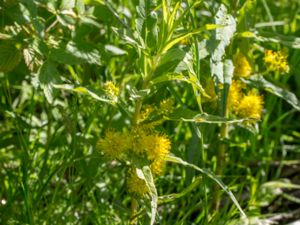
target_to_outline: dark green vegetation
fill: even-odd
[[[221,1],[113,0],[0,0],[0,224],[149,224],[154,222],[160,224],[265,224],[269,221],[280,224],[287,224],[300,219],[300,93],[300,0],[225,0]],[[155,131],[168,137],[173,145],[164,174],[155,178],[155,185],[143,168],[145,182],[151,189],[148,197],[136,199],[139,206],[130,211],[134,197],[127,192],[126,175],[129,165],[115,160],[111,161],[97,149],[96,144],[108,129],[127,132],[135,125],[140,124],[156,123]],[[253,119],[228,113],[227,98],[232,79],[236,79],[256,89],[264,99],[262,114]],[[287,52],[289,70],[285,73],[268,69],[264,56],[266,50]],[[251,64],[251,75],[241,78],[234,75],[234,56],[241,51]],[[174,102],[171,115],[161,114],[160,102],[170,98]],[[143,120],[140,115],[148,106],[156,109]],[[107,85],[111,80],[120,93],[114,92]]]

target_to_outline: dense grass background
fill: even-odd
[[[175,113],[157,127],[157,131],[168,135],[172,143],[172,154],[190,163],[213,172],[234,194],[249,220],[249,224],[289,224],[300,219],[300,116],[300,50],[300,4],[299,0],[261,1],[226,0],[222,1],[124,1],[42,0],[2,0],[0,4],[0,201],[0,224],[128,224],[131,216],[130,209],[132,198],[127,192],[126,179],[127,166],[122,163],[109,160],[97,150],[96,145],[107,129],[129,130],[136,105],[141,100],[142,105],[158,106],[162,100],[169,98],[174,100]],[[231,15],[237,23],[235,34],[231,39],[221,60],[232,59],[238,48],[251,52],[250,57],[255,75],[264,74],[264,78],[273,85],[271,90],[264,85],[260,86],[260,92],[264,97],[264,108],[261,120],[251,124],[239,123],[227,124],[228,137],[221,139],[220,134],[225,120],[218,100],[207,101],[196,87],[200,84],[209,94],[214,92],[214,85],[209,86],[212,79],[211,64],[211,51],[220,41],[215,39],[215,33],[220,27],[207,28],[206,24],[216,24],[215,16],[222,3],[228,11],[223,16]],[[155,180],[158,196],[171,195],[170,201],[159,201],[156,218],[156,224],[246,224],[227,193],[216,187],[216,182],[208,176],[179,164],[167,163],[165,173]],[[267,72],[263,59],[265,49],[279,50],[288,49],[289,74]],[[140,199],[139,224],[150,224],[148,201]],[[120,90],[117,100],[110,98],[102,85],[107,81],[113,81]],[[167,2],[167,11],[169,17],[180,2],[173,26],[164,24],[163,2]],[[218,171],[218,151],[220,143],[226,145],[225,163]],[[219,122],[210,117],[202,123],[195,121],[193,116],[202,113],[218,116]],[[148,87],[142,88],[147,72],[154,74]],[[163,52],[170,40],[174,39],[187,35]],[[215,209],[215,199],[219,192],[220,209]],[[169,76],[177,74],[185,78],[175,79]],[[163,62],[158,57],[168,53]],[[195,78],[190,76],[191,68],[195,73]],[[257,37],[243,33],[249,31]],[[156,29],[159,38],[154,38]],[[222,96],[217,94],[217,99],[221,100]],[[142,29],[137,25],[142,21]],[[255,87],[255,81],[249,81]]]

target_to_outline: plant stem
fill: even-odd
[[[134,198],[133,197],[131,201],[130,216],[130,225],[134,225],[138,224],[138,220],[136,216],[135,218],[136,213],[138,209],[138,203],[136,199]]]
[[[225,156],[227,149],[227,145],[224,141],[227,137],[228,139],[228,124],[224,123],[221,125],[220,134],[220,143],[219,143],[217,159],[216,174],[218,176],[222,176],[222,172],[224,168],[225,164]],[[216,211],[217,210],[218,210],[220,206],[220,195],[221,190],[217,183],[214,186],[214,193],[215,193],[213,197],[213,205]],[[226,118],[227,116],[227,111],[226,109],[225,116]]]

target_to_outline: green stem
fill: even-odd
[[[159,61],[160,57],[161,56],[157,55],[152,59],[154,60],[150,60],[147,55],[144,55],[144,78],[141,89],[147,89],[149,86],[151,78],[153,75],[155,71]],[[132,120],[132,124],[133,126],[137,126],[139,122],[140,113],[142,108],[143,100],[143,98],[139,98],[136,103],[134,113]],[[131,202],[130,219],[131,217],[130,224],[134,224],[134,225],[138,223],[138,220],[136,216],[138,209],[138,203],[136,199],[132,198]]]
[[[220,134],[220,141],[218,149],[217,159],[216,174],[218,176],[222,176],[222,172],[225,166],[225,155],[227,150],[227,146],[224,142],[225,139],[228,138],[228,124],[225,123],[221,125]],[[221,190],[220,188],[216,183],[214,187],[214,191],[215,195],[213,197],[213,205],[216,211],[217,210],[218,210],[220,206],[220,198]],[[226,109],[225,116],[226,118],[228,113]]]
[[[131,202],[130,215],[130,220],[129,224],[131,225],[135,225],[138,224],[138,220],[136,216],[135,216],[137,212],[138,208],[138,204],[137,200],[133,198]]]

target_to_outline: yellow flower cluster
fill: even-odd
[[[233,80],[230,87],[227,100],[227,106],[230,110],[235,111],[236,111],[240,101],[243,94],[242,95],[242,90],[245,86],[245,84],[240,81],[236,80]]]
[[[112,159],[116,159],[120,160],[129,161],[133,165],[139,164],[147,162],[146,165],[150,166],[151,171],[154,175],[158,175],[162,173],[165,165],[165,158],[170,151],[171,147],[171,143],[167,136],[159,134],[155,132],[151,129],[147,129],[142,127],[137,127],[131,131],[122,133],[117,131],[109,130],[106,132],[104,137],[99,140],[97,144],[97,148],[107,156]],[[133,170],[130,170],[128,174],[127,181],[128,190],[130,193],[134,193],[140,196],[142,196],[148,192],[148,189],[146,185],[144,180],[140,179]]]
[[[246,78],[250,76],[252,72],[252,68],[246,56],[240,52],[234,56],[234,60],[233,58],[235,68],[234,69],[234,75],[237,77],[244,77]]]
[[[247,86],[240,81],[233,81],[230,87],[227,101],[228,109],[232,112],[243,118],[250,118],[254,119],[259,120],[261,117],[263,106],[263,100],[262,96],[258,95],[252,90],[250,91],[246,94],[244,94],[243,90]]]
[[[174,108],[173,107],[174,103],[174,99],[170,98],[169,98],[167,99],[166,99],[160,102],[160,106],[159,111],[160,109],[160,114],[167,114],[165,115],[172,113]]]
[[[289,67],[287,60],[287,53],[285,50],[277,51],[277,52],[270,50],[266,50],[265,53],[264,60],[267,66],[269,71],[277,71],[283,73],[288,73],[290,68]]]
[[[155,108],[154,107],[150,105],[145,105],[147,106],[143,107],[143,109],[140,114],[140,122],[146,120],[151,114],[151,113],[155,111]]]
[[[118,97],[119,93],[119,88],[115,86],[115,84],[111,81],[106,81],[108,82],[104,83],[103,87],[105,92],[110,98],[114,99]]]
[[[252,91],[249,91],[251,92],[244,96],[243,96],[238,107],[237,106],[237,111],[240,116],[244,118],[252,118],[257,120],[261,118],[261,115],[263,107],[263,101],[262,96],[257,95],[257,94]]]
[[[130,148],[131,143],[129,142],[131,141],[129,136],[123,133],[117,132],[113,130],[108,130],[105,134],[104,138],[101,138],[97,143],[97,149],[98,149],[102,152],[108,157],[112,159],[122,159],[123,156]]]
[[[161,118],[161,116],[166,116],[170,114],[174,111],[174,106],[173,108],[174,103],[174,99],[170,98],[168,98],[163,100],[159,103],[159,107],[152,105],[147,105],[143,106],[142,110],[141,110],[138,123],[143,123],[144,128],[147,127],[150,129],[151,129],[160,124],[164,121],[164,118]],[[157,119],[155,120],[153,122],[153,119]],[[151,117],[152,115],[152,119]]]
[[[164,163],[166,155],[170,152],[171,147],[171,143],[166,135],[161,135],[150,130],[139,127],[134,129],[130,132],[122,133],[110,130],[106,132],[104,137],[99,140],[97,144],[97,148],[107,156],[112,159],[126,160],[130,160],[138,158],[148,160],[150,166],[154,174],[160,174],[163,170]]]
[[[247,78],[251,76],[252,72],[252,68],[246,56],[239,51],[234,57],[233,62],[234,60],[234,74],[235,78],[232,82],[230,86],[227,101],[227,109],[231,112],[243,118],[252,118],[258,120],[261,118],[262,111],[263,107],[263,100],[262,96],[257,95],[253,90],[247,91],[246,84],[237,79],[241,77],[243,78]]]

